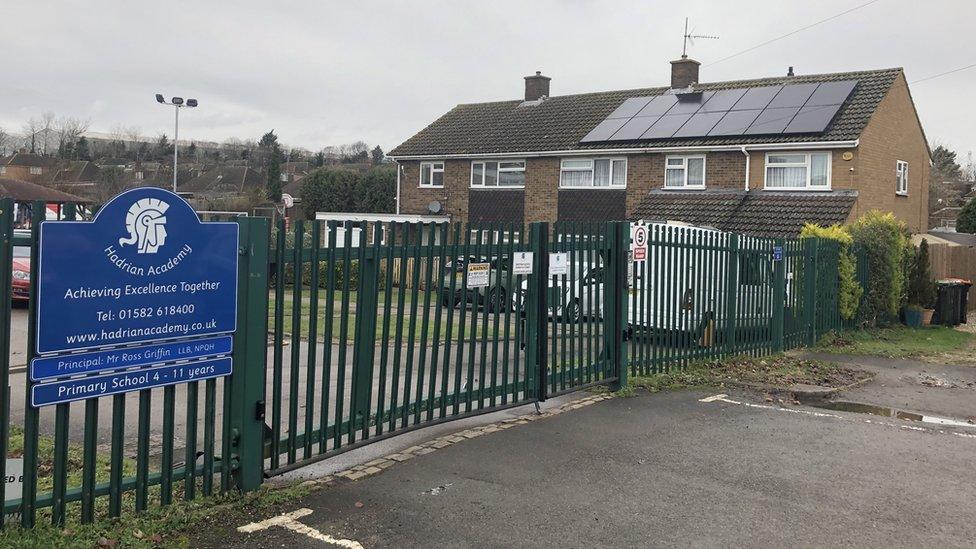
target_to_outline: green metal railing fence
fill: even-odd
[[[7,457],[24,457],[24,487],[19,499],[6,499],[5,513],[21,513],[21,524],[32,527],[40,510],[56,525],[75,518],[83,522],[224,491],[257,489],[263,479],[392,435],[444,421],[533,402],[601,383],[620,388],[630,375],[645,375],[683,367],[692,361],[739,354],[762,355],[812,343],[823,332],[851,325],[839,318],[838,246],[824,240],[759,238],[683,226],[650,223],[646,261],[629,260],[629,222],[500,224],[301,221],[269,227],[267,218],[240,217],[238,330],[234,337],[234,373],[229,377],[37,409],[28,406],[31,382],[11,365],[12,251],[28,249],[36,261],[38,229],[43,221],[43,205],[35,205],[32,235],[14,233],[11,202],[0,203],[0,325],[0,406],[8,420],[0,422],[0,476]],[[28,310],[14,313],[27,322],[26,359],[31,359],[36,319],[32,298]],[[866,264],[859,259],[858,276],[864,281]]]

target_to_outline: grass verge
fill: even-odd
[[[24,530],[18,527],[8,527],[0,533],[0,548],[72,548],[113,547],[138,548],[185,547],[190,544],[189,535],[208,520],[216,520],[218,513],[220,522],[236,521],[243,524],[256,515],[268,514],[271,509],[308,494],[312,488],[298,485],[282,488],[265,488],[246,494],[229,494],[198,499],[191,502],[179,501],[164,507],[152,507],[145,512],[125,515],[121,518],[100,520],[86,526],[72,521],[61,527],[56,527],[47,522],[39,522],[33,530]]]
[[[909,358],[936,357],[968,352],[976,343],[976,334],[964,332],[941,326],[919,328],[897,327],[869,329],[828,334],[821,339],[816,350],[829,353],[883,356],[887,358]]]
[[[629,396],[637,387],[653,392],[698,387],[733,385],[766,385],[784,388],[794,384],[804,384],[828,387],[840,387],[869,378],[869,373],[826,362],[801,359],[785,355],[776,355],[758,358],[740,356],[721,360],[697,362],[690,364],[684,369],[645,376],[634,376],[630,378],[629,386],[620,392],[620,396]]]

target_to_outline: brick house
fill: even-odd
[[[674,220],[761,235],[794,236],[805,222],[827,224],[849,221],[872,209],[892,211],[916,232],[927,229],[930,152],[901,68],[815,75],[792,75],[771,78],[699,84],[699,62],[685,58],[672,62],[671,86],[550,97],[550,79],[540,73],[526,77],[524,100],[459,105],[388,153],[398,164],[398,214],[425,214],[437,209],[457,220],[517,222],[629,219]]]
[[[6,159],[0,167],[0,177],[25,181],[39,183],[46,177],[50,177],[50,173],[58,169],[59,163],[57,159],[33,153],[23,152],[16,152]]]

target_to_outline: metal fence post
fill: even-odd
[[[818,257],[819,253],[819,239],[815,238],[804,239],[805,248],[804,285],[804,318],[806,322],[807,345],[812,346],[817,342],[817,334],[816,325],[817,321],[818,305],[816,300],[819,263]]]
[[[528,275],[527,292],[525,307],[525,328],[524,332],[526,365],[526,394],[531,390],[534,397],[539,401],[546,400],[548,357],[547,349],[548,341],[548,272],[549,268],[548,253],[548,223],[536,222],[529,225],[529,249],[533,254],[533,271]]]
[[[729,236],[728,259],[728,265],[726,278],[725,313],[726,318],[725,335],[725,344],[728,354],[735,354],[737,350],[737,344],[736,340],[739,285],[739,247],[739,234],[734,233]]]
[[[609,332],[612,344],[609,348],[612,367],[617,379],[611,386],[611,390],[617,391],[627,386],[629,368],[627,347],[623,337],[623,333],[627,325],[627,268],[628,254],[630,242],[629,222],[617,222],[612,224],[612,231],[613,237],[610,250],[611,284],[610,294],[612,301]]]
[[[773,350],[778,353],[784,351],[784,326],[786,301],[785,296],[786,274],[786,262],[782,251],[785,250],[785,239],[779,238],[774,241],[774,246],[778,247],[781,252],[780,259],[773,262],[773,309],[772,322]]]
[[[233,372],[226,382],[225,390],[230,392],[230,432],[224,434],[231,437],[231,457],[228,464],[232,467],[234,485],[241,491],[256,490],[263,482],[263,464],[265,392],[268,316],[268,256],[270,233],[268,218],[248,217],[238,219],[240,229],[238,287],[238,317],[233,350]]]

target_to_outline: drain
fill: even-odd
[[[937,416],[924,415],[919,413],[899,410],[893,408],[869,404],[846,401],[812,401],[803,403],[817,408],[866,414],[903,420],[947,426],[976,428],[973,420],[962,420]]]

